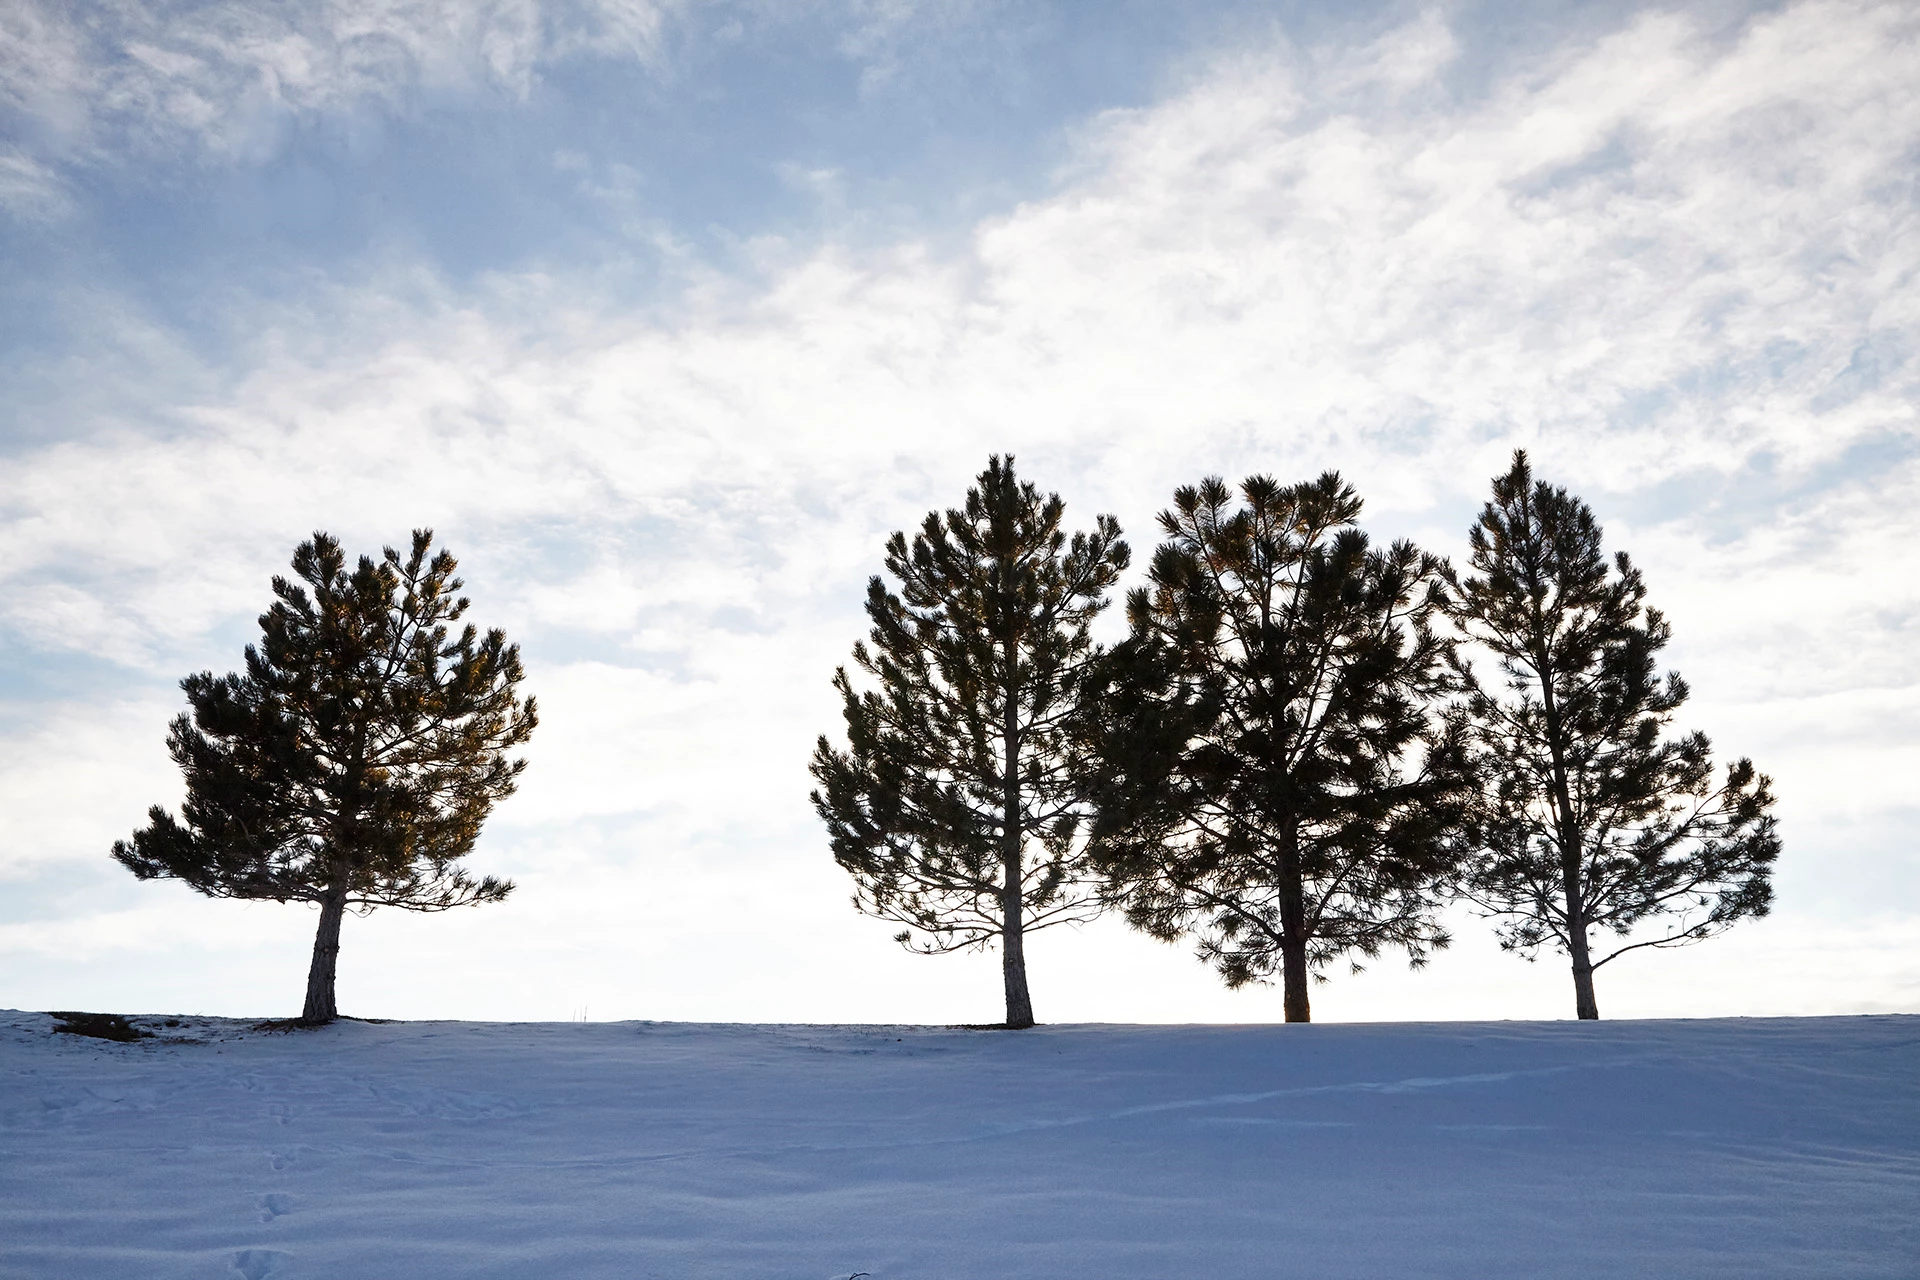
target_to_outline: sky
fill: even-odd
[[[498,807],[467,866],[518,881],[506,904],[431,917],[387,909],[345,923],[341,1009],[381,1017],[963,1022],[1000,1016],[996,955],[910,956],[856,912],[807,800],[811,744],[840,725],[830,677],[864,629],[861,601],[888,534],[958,501],[992,452],[1065,501],[1070,528],[1114,514],[1144,564],[1172,489],[1211,474],[1303,479],[1337,467],[1366,500],[1364,527],[1452,557],[1513,448],[1589,502],[1674,626],[1667,657],[1694,690],[1677,721],[1775,778],[1783,841],[1774,913],[1699,947],[1629,955],[1597,979],[1604,1017],[1920,1012],[1920,580],[1906,554],[1920,527],[1920,12],[1903,3],[1597,5],[1193,3],[321,0],[313,4],[7,1],[0,22],[0,1006],[270,1015],[298,1010],[316,915],[303,906],[206,900],[177,883],[136,883],[106,852],[183,789],[163,744],[185,674],[235,669],[295,545],[319,528],[370,554],[426,525],[459,557],[477,621],[519,642],[543,715],[520,792]],[[1278,988],[1228,990],[1185,949],[1106,921],[1033,937],[1028,965],[1041,1021],[1278,1021]],[[1389,958],[1314,989],[1317,1019],[1560,1018],[1573,1010],[1564,964],[1500,954],[1484,921],[1454,915],[1455,945],[1417,974]]]

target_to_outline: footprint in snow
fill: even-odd
[[[294,1153],[289,1151],[277,1151],[270,1154],[270,1166],[273,1171],[278,1172],[283,1171],[294,1164],[296,1160]]]
[[[247,1280],[262,1280],[276,1271],[280,1264],[288,1255],[277,1250],[250,1249],[235,1252],[232,1259],[232,1268]]]
[[[292,1211],[295,1202],[291,1196],[281,1193],[270,1193],[261,1197],[259,1202],[261,1213],[260,1219],[263,1223],[272,1221],[276,1218]]]

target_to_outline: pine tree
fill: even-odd
[[[868,586],[869,643],[855,643],[853,661],[878,686],[858,693],[844,667],[835,672],[849,743],[843,752],[821,737],[813,757],[814,806],[828,829],[834,857],[856,880],[855,908],[905,926],[897,941],[928,954],[1000,943],[1008,1028],[1034,1025],[1023,950],[1026,933],[1055,924],[1091,918],[1099,906],[1082,873],[1085,784],[1076,756],[1087,712],[1082,693],[1099,655],[1088,631],[1129,556],[1116,521],[1101,515],[1092,533],[1064,534],[1062,501],[1016,479],[1013,458],[994,456],[959,510],[929,513],[910,545],[904,533],[891,535],[884,563],[898,593],[876,574]]]
[[[1496,686],[1483,683],[1466,660],[1456,665],[1469,686],[1474,740],[1488,787],[1474,838],[1483,852],[1468,889],[1472,900],[1499,922],[1501,945],[1530,959],[1546,944],[1570,957],[1579,1019],[1598,1018],[1593,971],[1632,950],[1695,942],[1769,910],[1771,866],[1779,851],[1770,780],[1745,759],[1732,763],[1716,783],[1708,738],[1697,732],[1673,739],[1664,733],[1689,691],[1677,673],[1656,674],[1656,659],[1671,635],[1662,613],[1644,606],[1644,580],[1624,552],[1606,560],[1600,528],[1587,504],[1533,476],[1524,451],[1517,451],[1470,534],[1472,576],[1454,579],[1458,625],[1490,653],[1501,678]],[[1656,935],[1626,942],[1637,924],[1658,919],[1664,927]],[[1621,943],[1595,960],[1594,934],[1611,935]]]
[[[115,844],[112,856],[141,879],[177,878],[206,896],[318,903],[321,909],[301,1022],[316,1026],[337,1018],[335,975],[343,914],[386,905],[427,912],[502,900],[514,886],[489,876],[475,881],[455,864],[472,849],[492,805],[513,791],[525,761],[508,759],[508,750],[527,741],[537,722],[535,700],[515,697],[523,675],[518,651],[496,628],[481,636],[469,624],[454,638],[448,630],[468,609],[453,557],[443,550],[429,557],[432,531],[417,530],[406,558],[388,547],[381,562],[363,556],[350,574],[338,542],[321,532],[297,548],[291,565],[301,582],[273,579],[276,602],[260,618],[261,642],[245,650],[245,674],[198,673],[181,681],[191,709],[170,724],[168,750],[185,775],[187,794],[178,820],[158,805],[149,810],[150,826]]]
[[[1444,602],[1439,561],[1403,541],[1379,551],[1356,525],[1362,502],[1336,473],[1313,482],[1284,487],[1261,475],[1242,483],[1242,507],[1218,477],[1177,491],[1145,586],[1128,598],[1133,634],[1108,663],[1094,855],[1132,925],[1168,942],[1189,935],[1231,988],[1281,975],[1286,1021],[1310,1021],[1309,981],[1342,956],[1355,968],[1391,945],[1417,965],[1449,939],[1435,918],[1458,858],[1458,831],[1469,791],[1459,719],[1446,711],[1448,642],[1429,626]]]

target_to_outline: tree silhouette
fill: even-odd
[[[887,543],[885,565],[898,593],[876,574],[868,588],[869,641],[854,645],[854,663],[876,686],[858,692],[844,667],[835,672],[849,743],[843,752],[821,736],[812,760],[813,804],[827,827],[835,859],[854,877],[858,910],[904,925],[899,942],[930,954],[1000,942],[1007,1027],[1034,1025],[1024,954],[1025,934],[1061,922],[1091,918],[1100,905],[1082,873],[1087,778],[1077,755],[1088,710],[1082,695],[1099,654],[1088,631],[1129,556],[1116,522],[1102,515],[1091,533],[1062,532],[1063,503],[1016,479],[1013,458],[994,456],[959,509],[929,513],[911,543],[898,532]]]
[[[1466,659],[1455,663],[1469,690],[1475,749],[1487,787],[1473,835],[1482,854],[1469,882],[1469,897],[1499,923],[1502,946],[1530,958],[1547,944],[1570,957],[1579,1019],[1598,1018],[1593,971],[1630,951],[1696,942],[1769,909],[1771,867],[1779,851],[1770,780],[1743,757],[1716,779],[1708,739],[1698,731],[1675,739],[1663,735],[1689,689],[1676,673],[1656,674],[1656,660],[1671,631],[1661,612],[1644,607],[1645,583],[1624,552],[1607,561],[1599,525],[1584,502],[1533,477],[1524,451],[1517,451],[1470,534],[1470,576],[1454,576],[1457,624],[1490,653],[1501,679],[1487,683]],[[1654,919],[1665,925],[1659,934],[1626,941],[1637,925]],[[1612,934],[1620,944],[1595,959],[1594,933]]]
[[[1108,662],[1095,856],[1132,925],[1167,941],[1190,935],[1231,987],[1281,974],[1286,1020],[1310,1021],[1309,981],[1340,956],[1354,965],[1392,945],[1417,964],[1449,938],[1434,918],[1459,855],[1457,834],[1470,790],[1458,717],[1446,714],[1448,642],[1429,626],[1444,602],[1439,561],[1404,541],[1377,550],[1356,524],[1362,502],[1336,473],[1288,487],[1257,475],[1240,486],[1241,506],[1218,477],[1177,491],[1151,566],[1151,583],[1128,598],[1133,637]]]
[[[443,550],[429,557],[432,531],[416,530],[407,557],[388,547],[381,562],[363,556],[350,574],[338,542],[321,532],[297,548],[292,564],[299,581],[273,579],[276,602],[260,617],[261,641],[245,649],[245,674],[198,673],[181,681],[191,708],[171,723],[167,746],[188,784],[180,820],[155,805],[147,827],[113,846],[113,856],[141,879],[176,878],[207,896],[318,903],[321,909],[301,1021],[320,1025],[336,1018],[335,979],[342,915],[386,905],[427,912],[502,900],[514,886],[491,876],[475,881],[455,864],[472,849],[492,805],[512,792],[525,763],[506,754],[527,741],[537,722],[535,702],[514,693],[523,676],[519,653],[498,630],[449,632],[468,609],[453,557]]]

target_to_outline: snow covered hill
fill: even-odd
[[[1920,1017],[1649,1022],[1189,1027],[1061,1026],[1014,1034],[926,1028],[640,1024],[345,1023],[320,1032],[272,1033],[239,1021],[192,1018],[134,1045],[54,1034],[45,1014],[0,1014],[0,1275],[8,1277],[516,1277],[689,1277],[911,1280],[1283,1277],[1916,1277],[1920,1267]]]

